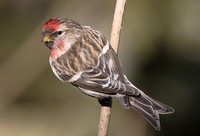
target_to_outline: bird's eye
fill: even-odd
[[[62,31],[58,31],[57,34],[60,35],[64,32]]]

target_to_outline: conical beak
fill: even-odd
[[[53,42],[53,38],[49,36],[44,36],[42,40],[44,42]]]

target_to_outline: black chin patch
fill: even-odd
[[[54,43],[53,41],[51,42],[45,42],[46,46],[50,49],[51,49]]]

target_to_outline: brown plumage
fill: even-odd
[[[74,21],[68,19],[58,18],[53,18],[46,22],[43,28],[43,32],[44,36],[43,40],[51,51],[50,57],[49,59],[51,67],[54,73],[61,81],[66,82],[70,82],[79,89],[83,92],[88,95],[96,98],[100,100],[106,98],[113,97],[117,97],[124,108],[128,109],[131,107],[135,109],[144,116],[144,117],[155,129],[160,130],[159,114],[168,114],[174,112],[174,109],[151,98],[145,94],[139,89],[134,86],[126,77],[122,72],[122,68],[120,64],[116,54],[110,45],[107,39],[99,31],[95,30],[90,27],[86,26],[82,26],[78,23]]]

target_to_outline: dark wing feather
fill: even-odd
[[[74,85],[80,88],[86,89],[92,91],[107,94],[121,94],[134,96],[138,96],[139,94],[139,92],[131,86],[128,85],[123,83],[124,79],[124,77],[118,74],[123,72],[115,65],[117,64],[115,58],[115,56],[113,56],[113,51],[111,47],[105,54],[101,55],[99,64],[97,67],[93,68],[88,72],[83,72],[78,80],[72,83]]]

